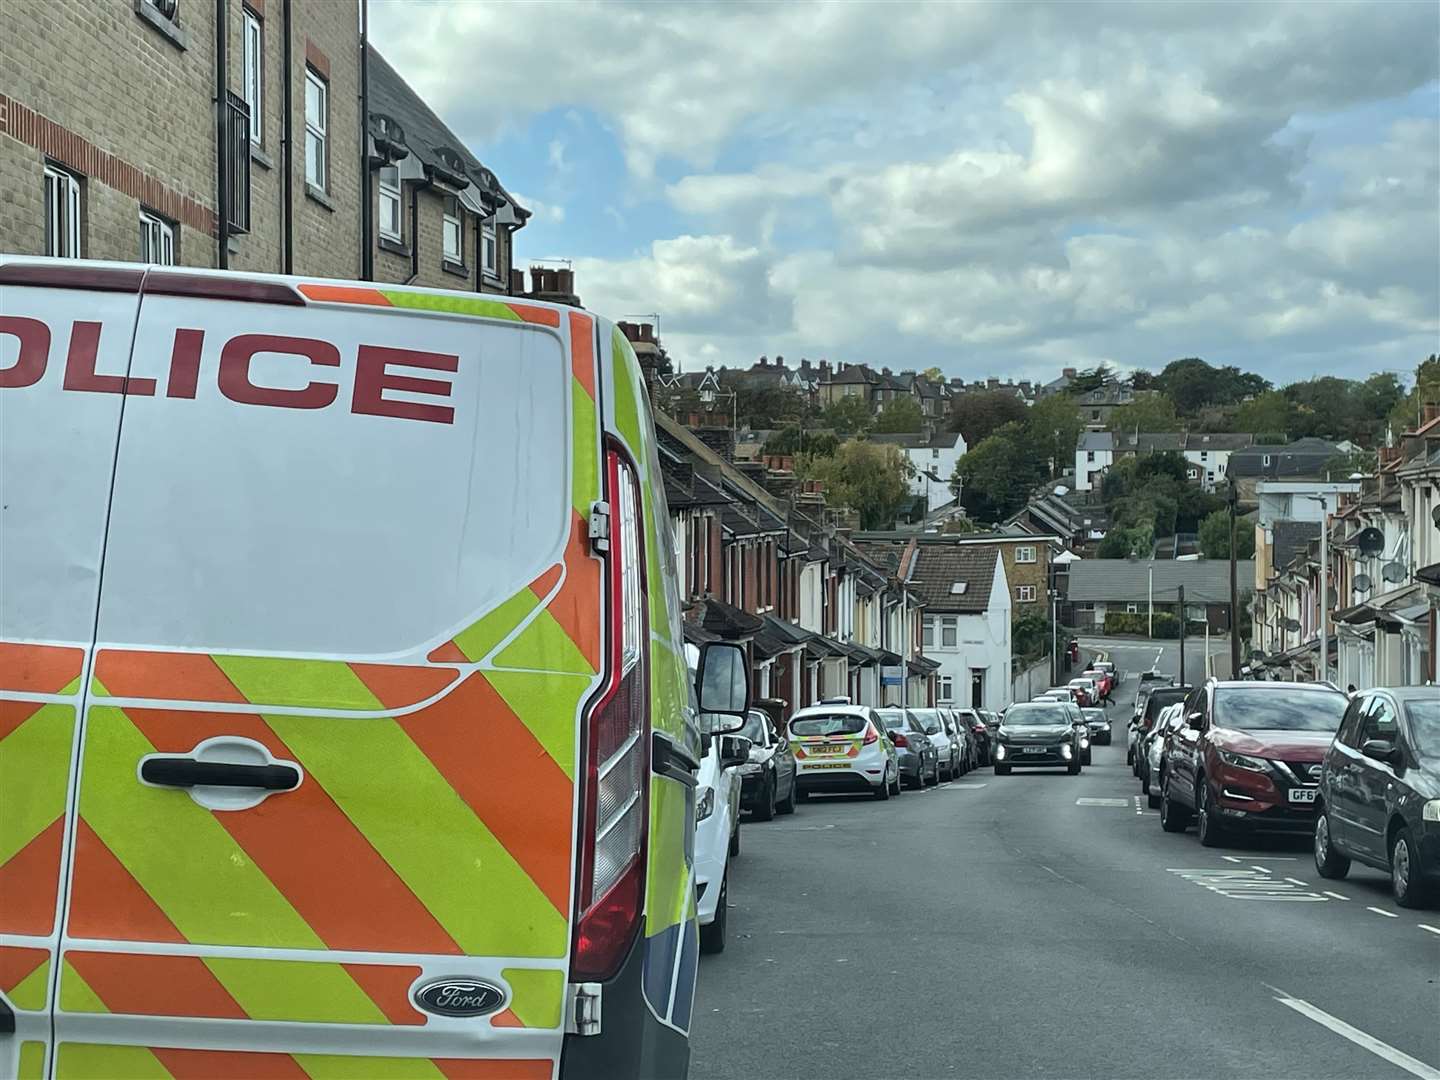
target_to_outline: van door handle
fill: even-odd
[[[149,757],[141,763],[140,776],[146,782],[157,785],[187,788],[202,785],[256,788],[273,791],[286,791],[298,787],[301,777],[300,771],[292,766],[279,764],[257,765],[204,761],[183,757]]]

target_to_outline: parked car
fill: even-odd
[[[994,749],[995,775],[1008,775],[1013,767],[1065,767],[1072,776],[1081,773],[1081,756],[1080,735],[1068,707],[1060,703],[1030,702],[1013,704],[1003,714]]]
[[[1090,728],[1090,736],[1092,743],[1099,745],[1110,745],[1112,741],[1111,723],[1107,713],[1103,708],[1093,707],[1080,710]]]
[[[794,812],[797,798],[796,761],[788,740],[780,737],[771,718],[763,710],[750,710],[745,727],[739,733],[751,741],[748,761],[737,770],[742,780],[741,808],[752,813],[757,821],[770,821],[776,813],[787,814]]]
[[[978,760],[978,756],[974,738],[968,726],[954,708],[942,707],[939,711],[949,733],[959,743],[960,749],[959,775],[964,775],[974,768]],[[958,777],[952,774],[952,780]]]
[[[1122,674],[1116,666],[1113,661],[1105,660],[1092,662],[1091,667],[1095,669],[1106,672],[1111,678],[1111,684],[1112,690],[1119,687],[1123,679]]]
[[[848,704],[823,704],[800,709],[792,715],[789,724],[789,736],[796,760],[799,798],[803,801],[814,791],[869,791],[880,801],[899,791],[900,777],[896,746],[885,734],[884,724],[873,708]]]
[[[1145,734],[1138,747],[1138,754],[1142,763],[1141,770],[1142,793],[1146,795],[1150,808],[1159,808],[1161,800],[1160,793],[1166,761],[1167,738],[1183,724],[1185,703],[1178,702],[1161,710],[1153,728]]]
[[[1068,703],[1063,705],[1077,734],[1080,751],[1080,761],[1082,765],[1091,765],[1091,741],[1089,725],[1084,716],[1081,707],[1074,703]]]
[[[939,708],[916,708],[909,710],[921,724],[936,750],[937,764],[935,782],[958,778],[963,752],[963,746],[953,728],[947,726]]]
[[[1389,872],[1394,900],[1406,907],[1424,906],[1440,895],[1440,694],[1432,687],[1380,688],[1355,695],[1323,762],[1314,825],[1314,856],[1317,870],[1325,878],[1344,878],[1352,860]]]
[[[912,710],[897,707],[877,710],[878,715],[896,752],[899,781],[912,788],[919,789],[929,782],[938,782],[938,753],[924,726]]]
[[[1161,821],[1166,831],[1183,831],[1193,814],[1202,845],[1219,847],[1232,832],[1261,830],[1312,833],[1322,761],[1351,699],[1327,683],[1221,681],[1212,679],[1193,692],[1186,702],[1184,723],[1170,737],[1161,803]]]
[[[1137,740],[1152,730],[1160,711],[1172,704],[1185,701],[1194,689],[1189,685],[1178,686],[1169,685],[1155,687],[1147,697],[1142,713],[1131,723]],[[1138,778],[1140,774],[1141,755],[1137,752],[1131,755],[1132,770]]]
[[[989,711],[968,708],[957,710],[957,720],[968,727],[976,748],[976,766],[991,765],[991,747],[994,728],[999,726],[999,715]]]
[[[706,735],[703,739],[703,753],[697,775],[694,850],[698,921],[700,929],[700,950],[706,953],[719,953],[725,949],[728,921],[728,861],[739,853],[739,812],[741,781],[738,769],[749,757],[750,741],[740,735]]]
[[[1096,685],[1094,681],[1082,676],[1069,681],[1069,686],[1077,691],[1076,703],[1082,707],[1091,706],[1098,703],[1098,696],[1096,692]]]
[[[1109,672],[1092,668],[1082,672],[1081,678],[1090,680],[1094,685],[1094,699],[1091,704],[1093,706],[1108,698],[1113,687],[1113,677]]]

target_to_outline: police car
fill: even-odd
[[[899,792],[899,774],[896,750],[875,710],[871,707],[851,704],[847,699],[837,699],[800,709],[794,713],[789,722],[790,744],[796,758],[798,790],[803,798],[816,791],[870,792],[882,801]]]

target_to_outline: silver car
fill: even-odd
[[[950,780],[959,777],[963,758],[963,746],[952,725],[947,726],[940,710],[932,708],[917,708],[910,710],[920,722],[936,751],[938,762],[938,779]]]

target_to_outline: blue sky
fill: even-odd
[[[469,0],[372,0],[372,41],[505,183],[537,212],[517,240],[518,259],[571,258],[586,305],[616,318],[658,311],[667,348],[686,368],[751,362],[762,353],[944,370],[963,377],[1049,377],[1061,366],[1154,367],[1190,354],[1254,369],[1278,382],[1319,373],[1411,369],[1440,339],[1440,9],[1432,3],[1211,5],[1201,4],[476,3]]]

